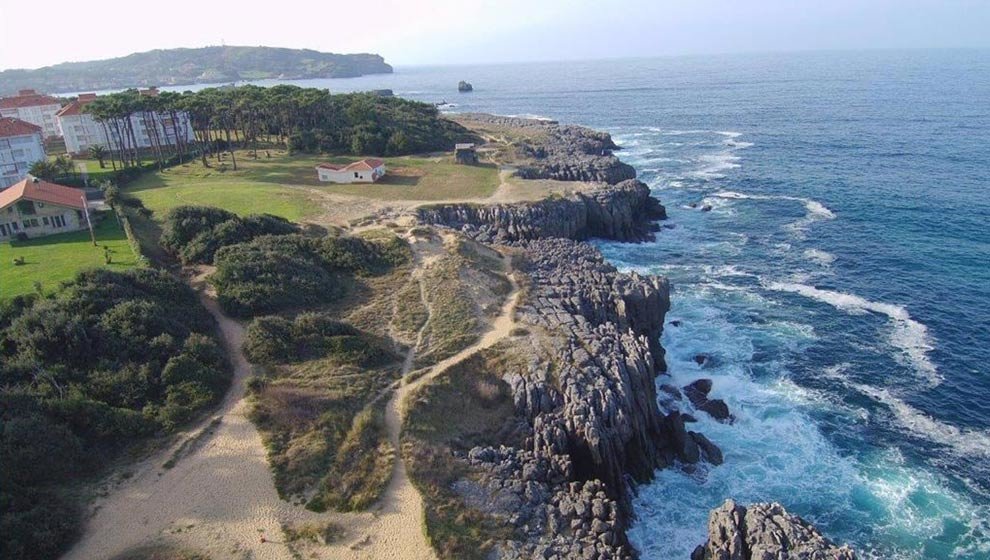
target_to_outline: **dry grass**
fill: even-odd
[[[496,543],[510,537],[512,531],[506,522],[469,506],[464,499],[451,489],[455,481],[479,477],[468,464],[455,456],[454,451],[464,452],[477,445],[520,445],[525,422],[515,416],[510,387],[496,374],[512,367],[525,367],[512,358],[512,349],[503,343],[481,352],[454,366],[413,396],[406,420],[402,441],[402,452],[412,481],[424,498],[428,538],[441,559],[482,559],[487,557]]]
[[[195,552],[179,548],[166,545],[147,545],[133,549],[116,556],[111,560],[209,560],[208,556]]]

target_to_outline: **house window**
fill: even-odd
[[[360,177],[358,172],[354,172],[354,176],[355,178],[359,178]]]
[[[27,200],[21,200],[16,203],[17,209],[21,215],[34,215],[36,212],[35,206],[33,201]]]
[[[43,225],[48,226],[49,224],[49,218],[47,217],[43,217],[42,220]]]
[[[31,227],[30,221],[28,220],[24,220],[22,223],[25,229],[27,229]]]
[[[31,220],[30,218],[31,227],[39,227],[39,223],[37,219],[36,218],[32,218]]]
[[[16,231],[15,232],[19,230],[19,226],[18,225],[15,221],[10,224],[12,231]]]

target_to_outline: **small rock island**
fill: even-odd
[[[462,80],[458,84],[458,91],[462,93],[469,92],[473,92],[473,87],[471,83]]]

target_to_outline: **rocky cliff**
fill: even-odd
[[[525,537],[502,542],[497,550],[502,558],[627,558],[634,554],[624,535],[630,512],[628,482],[650,480],[655,469],[669,464],[676,455],[666,422],[658,411],[655,378],[663,368],[662,350],[658,342],[669,303],[669,288],[664,278],[620,273],[591,246],[562,238],[522,242],[521,268],[526,276],[527,296],[517,309],[517,322],[543,334],[526,338],[514,352],[537,356],[524,371],[515,371],[503,376],[511,389],[517,413],[528,427],[524,446],[476,447],[468,455],[471,466],[487,474],[480,481],[491,502],[512,504],[510,515]]]
[[[705,544],[698,547],[691,556],[691,560],[762,560],[766,559],[783,560],[793,559],[824,560],[855,560],[856,554],[847,546],[836,546],[800,517],[788,513],[779,503],[762,503],[744,507],[729,500],[711,512],[709,522],[709,539]]]
[[[479,123],[519,129],[527,132],[517,146],[517,155],[524,161],[519,166],[519,173],[523,178],[574,181],[601,182],[615,184],[637,177],[635,169],[614,155],[613,151],[619,149],[609,134],[579,126],[561,125],[554,121],[479,114],[463,114],[461,118]]]
[[[422,207],[417,210],[417,218],[421,223],[447,226],[462,231],[480,241],[491,243],[507,243],[553,237],[581,240],[596,237],[632,242],[651,240],[655,231],[654,220],[666,218],[665,209],[656,199],[652,198],[648,187],[634,178],[615,185],[604,184],[592,191],[534,202],[490,205],[451,204]]]

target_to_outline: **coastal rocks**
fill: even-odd
[[[576,126],[547,125],[547,134],[522,145],[520,149],[521,155],[531,160],[529,164],[520,167],[520,176],[525,178],[552,179],[570,181],[602,182],[616,184],[636,177],[635,169],[617,158],[611,151],[619,149],[608,134]]]
[[[709,539],[705,544],[697,547],[691,556],[691,560],[785,560],[789,559],[828,560],[856,560],[855,552],[847,546],[838,547],[826,538],[814,527],[797,516],[788,513],[779,503],[762,503],[744,507],[728,499],[724,504],[711,512],[709,520]]]
[[[701,434],[685,430],[682,416],[662,416],[657,403],[656,377],[664,368],[663,351],[658,342],[669,305],[669,286],[664,278],[619,273],[594,247],[562,238],[518,242],[521,271],[526,275],[526,296],[516,309],[517,320],[530,332],[543,334],[518,340],[512,354],[532,357],[525,368],[501,375],[510,388],[520,424],[530,427],[521,447],[501,446],[474,447],[466,454],[473,473],[481,473],[475,482],[457,482],[455,490],[479,509],[510,523],[517,535],[497,545],[495,558],[631,558],[635,555],[624,532],[631,514],[629,485],[650,480],[655,469],[677,461],[721,463],[721,451]]]
[[[523,203],[482,206],[469,204],[449,204],[428,206],[417,208],[417,219],[424,224],[441,225],[459,230],[480,241],[490,243],[511,244],[515,242],[553,237],[581,240],[596,237],[631,242],[638,242],[654,239],[652,221],[666,217],[664,207],[650,195],[649,187],[639,181],[630,180],[614,185],[605,185],[589,192],[574,193],[566,197]]]
[[[727,405],[722,399],[709,399],[708,396],[712,388],[712,381],[709,379],[700,379],[682,388],[683,393],[697,410],[704,411],[720,422],[732,423],[734,419],[730,413]]]
[[[469,92],[473,91],[473,87],[471,83],[462,80],[459,82],[457,87],[459,92]]]

